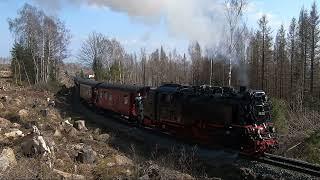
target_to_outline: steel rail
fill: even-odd
[[[306,174],[312,175],[313,176],[320,177],[320,165],[310,163],[303,161],[298,160],[275,155],[267,153],[265,153],[264,156],[258,158],[258,161],[263,163],[272,165],[299,172]]]

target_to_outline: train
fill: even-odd
[[[187,86],[169,83],[156,87],[133,85],[121,85],[74,77],[74,80],[77,96],[87,104],[96,109],[111,112],[120,115],[129,121],[135,122],[138,126],[142,126],[152,128],[156,130],[167,132],[174,137],[181,138],[204,145],[215,146],[237,150],[242,154],[250,156],[260,156],[277,148],[279,144],[274,126],[272,122],[271,109],[271,104],[265,92],[260,90],[250,90],[243,86],[239,90],[229,87],[193,86]]]

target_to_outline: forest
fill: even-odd
[[[124,84],[137,84],[153,86],[158,86],[165,82],[169,82],[189,85],[236,86],[245,85],[251,88],[264,90],[272,97],[290,101],[301,108],[305,102],[315,107],[320,97],[320,82],[319,15],[316,1],[311,5],[310,9],[302,7],[297,16],[292,18],[289,28],[282,25],[277,31],[272,28],[266,15],[261,16],[257,23],[257,29],[248,28],[243,19],[243,14],[247,2],[243,0],[229,0],[226,10],[227,27],[226,38],[215,47],[202,46],[197,40],[189,43],[188,52],[181,53],[176,50],[165,50],[162,46],[147,54],[146,48],[141,48],[140,52],[132,53],[127,52],[121,42],[104,34],[97,32],[92,32],[82,44],[76,56],[78,63],[85,69],[90,68],[94,72],[96,80],[101,80]],[[45,83],[59,79],[59,71],[63,65],[63,60],[70,56],[68,49],[71,37],[70,31],[59,18],[48,15],[42,10],[26,3],[19,11],[17,17],[8,20],[10,29],[15,39],[15,43],[12,49],[12,71],[16,82],[32,84]],[[78,75],[82,74],[79,70]]]

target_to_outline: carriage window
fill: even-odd
[[[112,94],[110,94],[109,97],[109,101],[112,101]]]
[[[103,92],[99,92],[99,98],[102,99],[103,97]]]
[[[104,94],[104,99],[107,100],[108,98],[108,93],[106,91]]]
[[[124,96],[124,104],[128,104],[129,100],[128,96]]]

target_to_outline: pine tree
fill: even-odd
[[[295,67],[297,63],[297,49],[296,44],[297,46],[297,40],[296,36],[297,32],[297,23],[295,18],[292,18],[289,28],[288,37],[288,50],[290,61],[290,85],[291,93],[289,94],[293,95],[294,89],[296,89],[296,81],[297,77],[296,76]]]
[[[314,80],[315,72],[316,54],[319,48],[319,44],[318,46],[319,40],[319,14],[318,14],[316,2],[314,2],[311,9],[310,14],[309,20],[310,26],[310,49],[310,91],[311,95],[314,91]]]
[[[272,50],[271,48],[272,44],[271,29],[268,25],[269,22],[268,21],[266,15],[263,15],[261,19],[258,22],[259,26],[259,30],[261,34],[261,41],[260,39],[261,47],[261,82],[260,88],[263,89],[270,89],[269,86],[268,81],[265,76],[272,73],[269,73],[270,69],[269,67],[272,56]]]
[[[288,94],[285,92],[286,86],[286,80],[287,70],[286,66],[288,65],[287,58],[286,45],[285,32],[284,27],[282,24],[276,36],[274,51],[274,56],[275,64],[274,68],[275,70],[275,74],[276,88],[275,92],[280,98],[284,98],[285,94]]]

